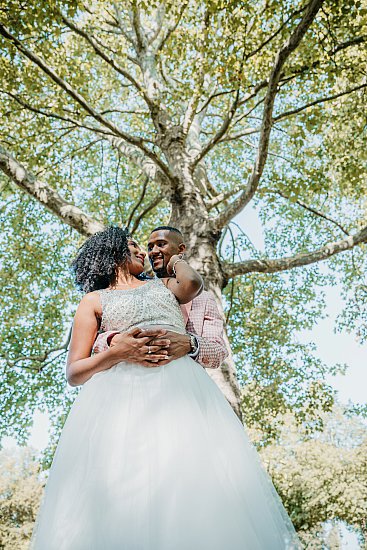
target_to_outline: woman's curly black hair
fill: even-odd
[[[131,256],[128,246],[128,240],[130,236],[127,230],[114,226],[112,226],[89,237],[79,249],[76,257],[71,264],[71,268],[74,274],[74,280],[77,287],[82,291],[86,293],[106,288],[115,284],[116,282],[119,267],[123,267],[127,265]]]

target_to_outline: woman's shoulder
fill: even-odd
[[[82,298],[80,302],[80,306],[88,307],[97,310],[97,311],[101,309],[101,307],[100,290],[96,290],[85,294]]]

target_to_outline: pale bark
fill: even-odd
[[[211,199],[206,201],[206,205],[209,211],[228,199],[232,197],[241,190],[238,186],[237,188],[231,190],[226,193],[220,193]]]
[[[102,129],[98,127],[89,125],[70,116],[60,115],[49,110],[44,110],[34,106],[24,99],[11,93],[6,91],[4,93],[13,99],[22,106],[29,111],[40,115],[44,117],[53,119],[73,125],[75,129],[79,128],[87,130],[102,137],[111,144],[111,146],[141,169],[148,178],[155,182],[157,186],[162,188],[169,196],[170,190],[169,181],[163,172],[158,169],[157,165],[152,159],[148,157],[137,147],[128,143],[123,139],[107,133]]]
[[[153,180],[158,178],[160,174],[163,180],[163,174],[158,169],[156,163],[149,158],[144,155],[139,149],[129,144],[124,140],[120,138],[112,136],[105,136],[105,139],[117,150],[128,159],[132,161],[135,165],[143,171],[146,176]]]
[[[0,145],[0,168],[19,188],[27,193],[38,201],[59,218],[85,236],[89,236],[104,229],[103,224],[93,219],[77,207],[63,199],[58,193],[45,183],[40,181],[12,156]]]

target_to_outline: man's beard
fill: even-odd
[[[165,263],[165,259],[163,257],[162,259],[162,263],[163,263],[162,267],[159,268],[155,270],[153,266],[153,262],[151,262],[152,269],[156,276],[156,277],[161,278],[169,277]]]
[[[153,271],[158,278],[163,278],[168,276],[166,270],[166,269],[163,265],[162,268],[155,270],[153,268]]]

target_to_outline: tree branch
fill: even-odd
[[[258,127],[251,127],[237,134],[235,134],[229,135],[224,138],[220,140],[220,143],[223,143],[231,141],[235,141],[240,139],[246,136],[261,132],[261,128],[260,126]]]
[[[26,356],[20,356],[12,360],[10,360],[7,356],[3,356],[9,367],[17,367],[24,368],[32,370],[37,370],[38,373],[45,369],[45,367],[67,352],[70,342],[72,330],[72,326],[71,326],[66,337],[65,341],[59,347],[50,349],[46,351],[40,355]],[[18,365],[22,361],[38,363],[39,365],[38,367],[34,368],[28,366]],[[58,351],[62,352],[55,356],[45,363],[45,362],[50,356]]]
[[[169,169],[164,162],[144,145],[144,140],[126,133],[121,130],[113,123],[104,117],[99,113],[71,86],[64,80],[36,54],[32,52],[23,45],[21,41],[10,33],[4,26],[0,24],[0,34],[10,41],[14,43],[15,47],[42,70],[46,74],[62,89],[73,99],[91,116],[103,126],[107,127],[114,135],[123,139],[127,142],[137,147],[144,152],[144,154],[153,160],[168,177],[169,175]]]
[[[54,113],[48,112],[33,106],[23,99],[16,95],[8,91],[0,89],[0,93],[4,94],[10,97],[16,101],[20,105],[26,109],[37,114],[50,118],[63,121],[64,122],[68,122],[76,126],[82,127],[75,119]]]
[[[276,55],[275,62],[269,80],[264,106],[258,150],[253,170],[248,182],[245,188],[239,197],[229,205],[229,207],[216,218],[212,222],[213,229],[217,231],[221,229],[250,202],[256,191],[260,181],[265,165],[268,153],[269,143],[272,124],[272,116],[275,99],[278,89],[278,84],[281,77],[283,66],[291,54],[298,46],[314,20],[324,0],[311,0],[300,22],[289,38]]]
[[[350,235],[349,233],[340,223],[316,209],[299,200],[295,200],[295,204],[297,204],[306,210],[315,215],[322,218],[338,227],[344,234],[348,236]],[[287,200],[290,200],[290,198],[282,192],[278,190],[274,190],[276,191],[269,191],[276,194]]]
[[[13,157],[0,145],[0,169],[20,188],[46,207],[50,211],[63,221],[84,235],[89,236],[104,229],[103,224],[94,220],[80,209],[72,204],[64,200],[59,194],[46,184],[37,180],[34,175],[27,171],[25,167],[21,164]]]
[[[132,34],[129,30],[126,29],[126,24],[124,20],[123,22],[123,18],[120,10],[116,2],[114,2],[113,5],[118,23],[118,27],[120,31],[121,34],[125,37],[126,41],[130,43],[135,49],[136,46]]]
[[[72,149],[65,155],[58,159],[56,163],[52,163],[51,167],[57,166],[62,164],[64,160],[69,159],[73,159],[76,155],[78,153],[82,151],[87,151],[92,147],[103,140],[103,138],[99,138],[89,142],[85,145],[83,145],[74,149]],[[44,171],[45,170],[42,170],[37,172],[37,176]]]
[[[367,35],[363,35],[361,36],[355,37],[336,46],[333,50],[330,55],[334,55],[339,52],[352,46],[361,44],[367,41]]]
[[[286,117],[291,116],[308,108],[317,104],[332,100],[351,93],[367,86],[366,84],[365,84],[352,88],[350,88],[343,92],[330,96],[324,98],[320,98],[296,109],[285,112],[273,118],[273,123]],[[228,135],[220,139],[219,143],[230,141],[234,141],[244,136],[260,132],[262,128],[258,127],[259,128],[249,128],[239,133],[231,135]],[[285,84],[296,77],[303,72],[318,65],[320,61],[316,61],[310,66],[305,66],[297,72],[289,76],[283,76],[280,80],[280,82]],[[335,53],[353,45],[365,42],[365,37],[360,37],[341,44],[329,55],[334,55]],[[252,111],[258,107],[265,99],[265,97],[257,101],[255,105],[245,113],[235,119],[232,125],[233,129],[242,120],[250,115]],[[267,82],[263,80],[252,93],[246,96],[239,102],[239,106],[245,104],[249,99],[253,99],[262,88],[266,87]]]
[[[184,114],[182,126],[184,135],[187,135],[194,119],[200,98],[203,92],[203,88],[205,80],[205,64],[204,60],[205,58],[204,53],[208,40],[208,30],[210,26],[210,15],[208,10],[206,10],[203,21],[203,27],[202,31],[204,36],[202,43],[199,47],[199,52],[195,64],[198,69],[200,66],[198,81],[189,101],[185,114]]]
[[[5,93],[11,97],[26,109],[42,116],[71,123],[76,127],[88,130],[103,136],[110,144],[122,154],[133,162],[138,166],[143,168],[144,173],[151,179],[157,179],[157,175],[160,174],[161,178],[165,177],[162,172],[159,172],[156,164],[151,159],[146,157],[137,147],[129,144],[124,140],[93,126],[86,125],[73,118],[60,115],[45,111],[33,106],[24,100],[7,91],[0,90],[0,93]]]
[[[147,40],[142,28],[140,17],[140,11],[138,5],[137,0],[132,0],[132,15],[131,19],[133,28],[135,33],[138,50],[142,50],[146,48],[147,44]]]
[[[327,102],[352,93],[359,90],[367,87],[367,83],[365,83],[354,87],[330,96],[324,97],[319,98],[309,103],[289,111],[284,112],[280,114],[273,118],[273,123],[283,119],[294,115],[310,107],[314,106],[318,104]]]
[[[283,74],[281,80],[282,83],[286,83],[295,78],[313,69],[316,69],[325,58],[323,57],[322,59],[318,59],[312,62],[311,64],[305,65],[292,72],[288,75]],[[328,55],[330,58],[334,56],[338,53],[356,45],[358,45],[367,41],[367,35],[363,35],[341,43],[336,46],[332,51],[328,52]]]
[[[135,220],[132,228],[130,232],[132,236],[138,228],[141,220],[144,218],[147,213],[153,209],[160,203],[163,198],[164,197],[160,194],[154,198],[151,202],[139,215]]]
[[[150,159],[145,157],[138,149],[128,144],[124,140],[114,137],[116,136],[106,136],[107,141],[116,149],[127,158],[131,160],[137,167],[141,168],[148,177],[154,179],[159,174],[164,175],[158,169],[156,164]]]
[[[198,115],[199,114],[207,108],[211,102],[211,101],[217,97],[234,93],[236,91],[235,89],[231,89],[231,90],[224,91],[212,93],[205,101],[201,107],[199,109],[196,114]],[[239,102],[239,106],[241,103],[242,102]]]
[[[114,139],[124,143],[126,147],[136,151],[136,153],[140,153],[140,158],[143,156],[140,150],[132,145],[126,144],[126,142],[120,138],[116,138],[112,132],[105,130],[99,127],[95,126],[88,125],[68,116],[60,115],[59,114],[46,111],[37,107],[35,107],[23,99],[7,91],[1,90],[0,89],[0,93],[3,93],[11,97],[18,103],[31,112],[36,114],[57,120],[68,122],[75,127],[88,130],[92,132],[106,137],[110,142]]]
[[[224,201],[233,196],[240,191],[241,187],[237,187],[225,193],[220,193],[214,197],[210,199],[205,202],[208,211],[209,211],[220,204]]]
[[[149,177],[146,177],[144,182],[140,196],[137,202],[132,209],[128,217],[128,219],[126,223],[126,225],[129,229],[129,227],[136,212],[142,203],[144,199],[147,187],[149,181]]]
[[[260,45],[247,55],[246,56],[246,61],[258,53],[278,35],[288,24],[292,19],[298,15],[299,15],[304,11],[305,7],[302,8],[298,10],[297,10],[289,16],[287,20],[280,25],[277,30]]]
[[[155,28],[147,29],[147,42],[150,47],[152,45],[159,35],[163,26],[164,18],[166,11],[166,7],[165,2],[163,2],[157,6],[155,12],[155,17],[151,19]]]
[[[258,108],[259,105],[265,101],[265,97],[264,97],[256,101],[254,105],[244,113],[238,117],[236,119],[233,124],[233,128],[238,124],[244,119],[249,117],[254,110]],[[224,137],[222,141],[224,141],[227,139],[225,138]]]
[[[282,73],[280,80],[281,83],[286,83],[308,71],[317,67],[320,65],[321,60],[315,60],[312,64],[305,65],[300,68],[289,74]],[[330,57],[334,56],[337,53],[346,49],[367,41],[367,36],[361,36],[341,43],[332,50],[329,54]],[[268,80],[263,80],[253,87],[252,91],[246,94],[239,102],[239,107],[246,103],[250,100],[254,98],[260,91],[268,86],[269,82]]]
[[[173,32],[175,31],[179,24],[185,10],[188,5],[188,0],[185,0],[182,4],[180,9],[176,20],[174,20],[167,24],[165,29],[163,24],[161,31],[155,40],[155,50],[157,53],[162,50],[167,41]]]
[[[135,78],[126,70],[117,63],[113,58],[106,54],[99,46],[97,40],[90,36],[87,32],[80,28],[72,21],[67,18],[60,12],[62,19],[67,26],[73,31],[84,38],[92,47],[97,55],[105,61],[118,73],[128,80],[139,92],[142,96],[149,107],[151,107],[151,103],[149,98],[146,94],[143,88]]]
[[[217,132],[202,149],[200,153],[193,159],[192,166],[195,167],[203,158],[221,139],[225,135],[229,128],[237,109],[239,103],[240,87],[240,81],[238,87],[236,91],[235,98],[231,105],[221,126]],[[240,73],[242,72],[242,65],[244,59],[242,58]]]
[[[263,273],[274,273],[308,265],[324,260],[334,255],[345,251],[351,249],[359,244],[367,242],[367,226],[354,235],[351,235],[342,240],[329,243],[322,247],[312,252],[299,253],[293,256],[277,259],[264,259],[248,260],[232,264],[223,261],[223,270],[228,280],[234,277],[254,272]]]

